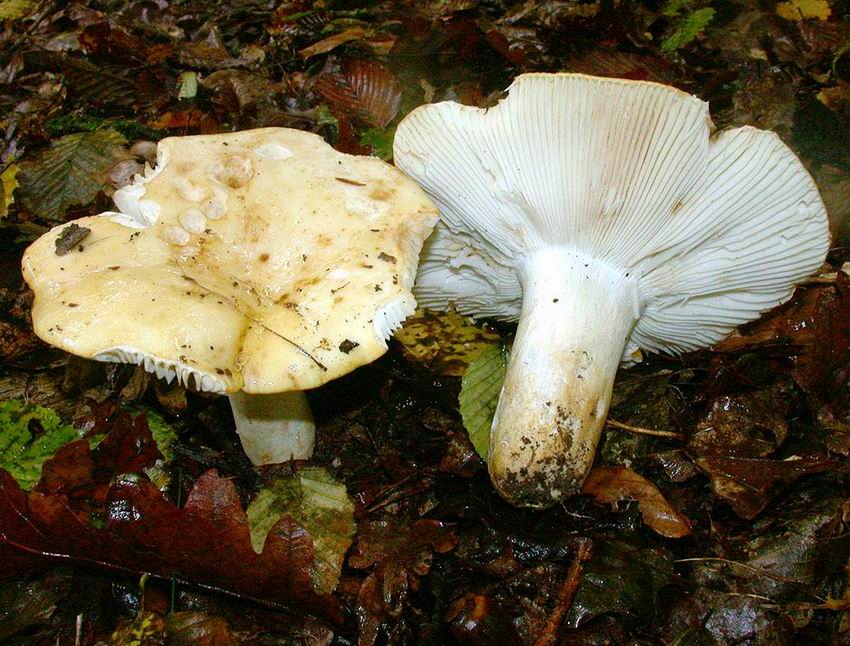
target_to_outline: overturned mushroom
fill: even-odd
[[[314,425],[302,390],[314,388],[384,354],[388,337],[415,308],[411,289],[420,248],[438,216],[435,208],[417,185],[382,160],[339,154],[316,135],[288,129],[272,128],[229,134],[164,139],[159,145],[157,166],[114,195],[119,209],[51,230],[30,246],[23,259],[23,274],[35,293],[32,324],[42,339],[71,353],[98,360],[139,364],[160,377],[205,391],[229,393],[240,438],[249,457],[255,464],[307,458],[312,453]],[[89,232],[62,256],[54,241],[65,239],[67,227]]]
[[[829,245],[826,213],[814,183],[792,152],[772,133],[744,127],[713,135],[707,104],[676,89],[658,84],[565,74],[529,74],[518,77],[501,103],[486,111],[450,102],[420,107],[404,119],[397,129],[394,150],[395,163],[420,183],[439,206],[442,218],[425,248],[415,291],[422,306],[440,309],[453,303],[461,313],[520,322],[491,432],[488,461],[491,478],[502,495],[516,505],[544,507],[578,491],[591,465],[607,412],[617,365],[635,360],[639,349],[679,353],[711,345],[738,325],[789,299],[796,284],[821,266]]]

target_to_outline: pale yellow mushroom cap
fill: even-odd
[[[57,255],[56,241],[69,224],[54,228],[31,245],[23,259],[24,277],[34,291],[33,322],[36,333],[48,343],[83,357],[143,364],[157,374],[215,392],[271,393],[314,388],[384,354],[388,337],[416,307],[411,291],[421,245],[437,220],[437,211],[421,189],[397,169],[377,159],[339,154],[316,135],[291,129],[271,128],[229,134],[170,138],[159,143],[157,167],[114,196],[121,213],[107,213],[75,221],[91,232],[65,255]]]

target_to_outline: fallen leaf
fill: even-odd
[[[108,183],[107,174],[117,161],[129,157],[125,147],[126,139],[112,128],[64,136],[52,143],[50,147],[30,160],[20,163],[17,178],[19,185],[16,194],[22,206],[39,217],[55,222],[62,221],[66,212],[70,207],[88,205]]]
[[[168,613],[165,630],[169,646],[228,646],[242,642],[231,632],[226,618],[215,616],[193,610]]]
[[[369,33],[366,29],[359,27],[352,27],[331,35],[321,40],[306,48],[302,49],[299,53],[305,60],[315,56],[327,53],[348,42],[364,40]]]
[[[635,545],[626,537],[594,536],[592,558],[584,564],[582,580],[565,622],[565,627],[574,629],[596,617],[607,613],[632,614],[649,621],[657,614],[660,589],[674,579],[673,555],[662,547],[645,544]]]
[[[262,489],[248,505],[247,515],[251,530],[251,538],[254,551],[261,554],[269,530],[283,517],[287,517],[305,529],[313,539],[314,558],[311,568],[311,581],[314,589],[320,593],[331,593],[338,583],[344,556],[350,546],[355,532],[354,515],[354,506],[347,494],[345,486],[339,483],[322,467],[307,467],[300,470],[294,475],[276,480]]]
[[[463,376],[459,399],[459,406],[464,426],[471,442],[479,456],[486,461],[488,456],[489,438],[493,418],[500,396],[505,376],[508,357],[507,348],[502,344],[495,344],[485,347],[469,365]]]
[[[593,496],[596,502],[603,504],[611,504],[616,510],[617,502],[624,500],[636,500],[644,522],[657,533],[667,538],[681,538],[692,533],[690,520],[672,507],[655,485],[645,478],[625,467],[611,467],[595,466],[590,472],[582,487],[581,493]]]
[[[114,426],[94,450],[84,440],[67,444],[42,466],[42,478],[30,493],[25,492],[8,472],[0,468],[0,560],[5,566],[0,576],[14,576],[57,557],[129,572],[154,574],[224,590],[268,603],[290,605],[338,620],[339,608],[331,595],[316,592],[311,583],[314,560],[314,544],[309,532],[286,515],[271,526],[261,555],[252,548],[249,523],[234,484],[210,469],[195,481],[182,508],[175,506],[146,478],[138,474],[161,458],[143,415],[133,418],[126,413],[116,416]]]
[[[445,312],[433,312],[425,310],[418,310],[415,314],[407,319],[402,327],[395,335],[395,339],[401,343],[404,354],[411,360],[440,375],[460,376],[473,359],[477,357],[486,347],[501,341],[501,336],[484,325],[478,324],[452,310]]]
[[[3,0],[0,3],[0,20],[5,20],[14,21],[28,16],[35,11],[38,5],[37,0]]]
[[[58,415],[51,410],[38,405],[17,400],[12,400],[0,403],[0,468],[9,472],[23,489],[28,490],[39,480],[44,462],[53,456],[59,448],[82,437],[82,433],[70,426],[63,424]]]
[[[384,128],[397,115],[401,97],[401,90],[394,74],[384,65],[376,61],[357,59],[346,59],[341,73],[327,73],[319,75],[314,88],[338,111],[345,115],[354,117],[375,128]]]
[[[0,219],[7,217],[9,207],[14,201],[14,191],[18,185],[17,176],[18,166],[13,163],[6,167],[0,176]]]
[[[56,596],[40,582],[36,581],[28,582],[19,581],[0,584],[0,643],[5,640],[35,625],[46,623],[56,610]]]
[[[822,21],[828,20],[831,14],[831,9],[828,0],[791,0],[780,2],[776,6],[776,14],[787,20],[798,21],[811,18],[815,18]]]
[[[714,9],[710,7],[705,7],[692,11],[686,11],[676,22],[672,32],[661,42],[661,51],[666,52],[673,52],[684,47],[690,43],[713,21],[715,13]]]
[[[834,466],[835,461],[824,455],[813,455],[804,457],[776,460],[745,458],[739,458],[728,456],[708,456],[695,458],[695,463],[710,478],[713,492],[726,501],[737,515],[748,520],[756,517],[779,491],[803,476],[823,472]]]
[[[358,643],[363,646],[370,646],[375,643],[382,624],[400,616],[406,606],[409,594],[419,587],[419,578],[430,571],[433,552],[446,553],[457,545],[457,537],[450,527],[438,521],[420,519],[408,525],[394,521],[373,521],[362,524],[359,529],[355,546],[348,560],[349,566],[358,569],[374,568],[362,583],[357,597],[357,609],[360,632]]]
[[[165,636],[166,622],[161,616],[152,612],[141,611],[138,615],[131,619],[122,620],[110,636],[109,641],[109,646],[161,646],[165,644]]]

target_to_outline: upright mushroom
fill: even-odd
[[[528,74],[517,77],[504,100],[488,111],[449,102],[420,107],[405,118],[397,129],[394,148],[395,163],[420,183],[437,204],[443,217],[425,247],[415,290],[421,306],[441,309],[452,303],[463,314],[520,322],[491,432],[488,463],[493,484],[506,499],[517,505],[546,507],[577,491],[589,471],[606,417],[618,364],[632,362],[640,348],[677,354],[716,343],[738,325],[789,299],[795,284],[822,265],[829,243],[826,213],[814,183],[793,153],[772,133],[746,127],[713,134],[707,103],[671,87],[651,83],[565,74]]]
[[[420,249],[437,218],[437,211],[420,188],[395,168],[377,159],[339,154],[316,135],[290,129],[272,128],[228,134],[164,139],[159,145],[157,166],[113,196],[118,209],[50,230],[30,246],[23,259],[23,274],[34,292],[33,325],[40,338],[73,354],[104,361],[135,363],[160,376],[205,391],[229,393],[238,431],[247,454],[256,464],[308,458],[313,450],[314,423],[302,391],[319,386],[383,355],[389,336],[416,307],[411,290]]]

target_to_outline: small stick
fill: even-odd
[[[568,571],[567,576],[559,592],[555,608],[549,617],[540,635],[534,643],[534,646],[552,646],[558,642],[558,634],[568,611],[571,607],[575,593],[579,585],[582,572],[582,563],[588,560],[592,553],[592,542],[588,539],[581,539],[576,555]]]
[[[633,433],[638,434],[677,439],[681,439],[681,435],[678,433],[667,431],[659,431],[630,425],[608,418],[606,421],[606,425]]]

